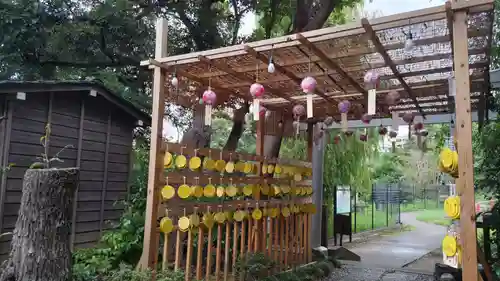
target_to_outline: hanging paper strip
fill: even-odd
[[[456,96],[456,83],[454,75],[453,75],[448,78],[449,92],[449,96]]]
[[[205,125],[206,125],[210,126],[212,122],[212,105],[208,104],[206,104],[205,107]]]
[[[399,113],[395,111],[393,111],[392,114],[392,123],[391,127],[392,131],[398,132],[397,131],[399,130],[399,122],[400,116],[399,118]]]
[[[260,110],[260,100],[256,98],[253,101],[253,116],[255,121],[257,121],[259,120]]]
[[[348,124],[347,113],[341,113],[341,128],[343,132],[346,132],[348,128]]]
[[[307,118],[312,118],[313,116],[313,95],[312,93],[308,93],[307,96],[307,104],[306,102],[307,108]]]
[[[374,115],[376,112],[376,89],[372,89],[368,90],[368,107],[367,114],[372,115]]]

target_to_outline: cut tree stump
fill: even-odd
[[[69,281],[71,277],[72,258],[70,248],[71,219],[72,213],[73,195],[79,179],[79,170],[75,168],[62,169],[52,168],[50,169],[28,169],[24,176],[23,183],[21,203],[12,239],[9,259],[5,261],[0,270],[0,281]]]

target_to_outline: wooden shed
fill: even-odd
[[[44,134],[46,124],[51,123],[51,130],[49,145],[50,156],[54,155],[67,145],[72,145],[61,153],[60,158],[65,162],[54,164],[60,167],[80,167],[80,182],[76,195],[76,203],[73,210],[72,242],[75,247],[88,247],[94,245],[104,230],[113,227],[110,223],[119,219],[124,208],[115,202],[127,198],[134,128],[138,126],[150,124],[150,116],[146,114],[118,95],[113,93],[98,83],[88,82],[26,82],[0,81],[0,164],[3,169],[0,176],[0,233],[11,232],[14,228],[20,203],[23,174],[43,151],[40,139]],[[10,249],[11,235],[0,238],[0,261],[5,259]],[[10,171],[4,169],[12,164]]]

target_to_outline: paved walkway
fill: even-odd
[[[426,223],[416,220],[416,213],[401,213],[401,223],[414,226],[414,230],[388,236],[383,236],[373,240],[362,243],[345,244],[346,248],[361,256],[361,264],[365,266],[387,268],[400,268],[416,260],[434,250],[440,247],[442,239],[445,234],[445,227]]]

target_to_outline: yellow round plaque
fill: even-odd
[[[452,257],[456,255],[457,253],[457,242],[456,238],[448,235],[446,235],[443,240],[442,243],[442,249],[444,254],[448,257]]]
[[[243,188],[243,194],[246,196],[251,196],[253,191],[253,185],[245,185]]]
[[[173,223],[171,219],[167,217],[163,217],[160,222],[160,229],[163,233],[167,233],[167,234],[172,232],[173,228]]]
[[[262,168],[261,172],[263,175],[267,174],[268,170],[267,169],[267,165],[266,164],[262,164]]]
[[[275,169],[274,167],[274,172],[277,174],[281,174],[283,170],[281,166],[281,165],[276,164]]]
[[[230,161],[226,163],[225,167],[225,171],[228,173],[233,173],[235,169],[235,165],[234,162]]]
[[[191,195],[192,190],[189,185],[184,184],[180,186],[179,185],[178,192],[177,190],[179,198],[185,199],[190,197]]]
[[[200,185],[196,185],[192,187],[192,193],[196,198],[200,198],[202,197],[204,192],[203,187],[199,186]]]
[[[222,186],[218,186],[216,190],[216,193],[217,197],[221,198],[222,197],[224,196],[225,192],[225,188]]]
[[[187,160],[185,156],[183,155],[178,155],[175,159],[175,166],[180,169],[185,168],[187,163]]]
[[[274,165],[270,164],[267,166],[267,173],[269,174],[273,174],[275,170],[275,169]]]
[[[237,191],[238,191],[236,187],[237,186],[231,185],[229,185],[225,190],[227,196],[231,197],[235,197],[237,195]]]
[[[193,157],[189,159],[189,161],[188,166],[190,170],[194,171],[200,168],[201,166],[201,158],[199,157]]]
[[[262,210],[263,216],[269,216],[269,209],[267,208],[263,208]]]
[[[460,217],[460,197],[456,196],[450,196],[445,200],[444,204],[444,208],[446,215],[452,219],[459,219]]]
[[[190,221],[188,217],[184,216],[180,218],[179,217],[178,223],[179,231],[180,229],[183,233],[184,232],[188,230],[190,225]]]
[[[253,210],[252,214],[252,218],[256,220],[260,220],[261,219],[263,214],[261,210],[258,208],[257,208]]]
[[[280,211],[279,208],[271,208],[270,210],[270,214],[269,216],[273,218],[277,217],[278,216]]]
[[[190,221],[190,225],[194,227],[195,227],[199,226],[200,220],[199,215],[197,214],[191,214],[189,217]]]
[[[214,223],[214,218],[213,214],[209,213],[205,213],[203,216],[203,222],[206,227],[210,229],[213,227]]]
[[[215,186],[211,184],[208,184],[204,187],[203,192],[204,196],[210,198],[215,196],[216,190]]]
[[[226,166],[226,162],[223,160],[217,160],[215,163],[215,169],[220,172],[223,172],[224,171]]]
[[[209,158],[205,158],[204,163],[204,169],[208,170],[209,171],[213,171],[215,168],[215,161],[213,159]]]
[[[279,195],[281,193],[281,189],[280,186],[276,185],[274,185],[272,186],[274,191],[274,195]]]
[[[267,183],[263,183],[261,186],[261,193],[264,195],[268,195],[270,190],[270,188],[268,184]]]
[[[170,152],[166,152],[164,156],[164,167],[167,168],[171,165],[173,157],[171,153]]]
[[[243,219],[243,215],[241,211],[242,210],[237,210],[233,215],[234,220],[238,222],[241,222]]]
[[[243,172],[246,174],[250,174],[252,171],[253,167],[252,163],[247,162],[245,163],[244,164]]]
[[[238,161],[235,165],[235,171],[239,172],[243,172],[245,164],[244,162],[240,161]]]
[[[286,194],[290,193],[290,186],[288,185],[285,185],[281,186],[281,189],[282,193]]]
[[[175,188],[170,185],[166,185],[162,188],[161,193],[161,195],[164,200],[167,200],[173,198],[175,195]]]
[[[295,173],[294,176],[294,181],[302,181],[302,175],[299,173]]]
[[[217,212],[215,215],[215,221],[220,224],[224,223],[224,222],[226,218],[226,214],[223,212]]]

